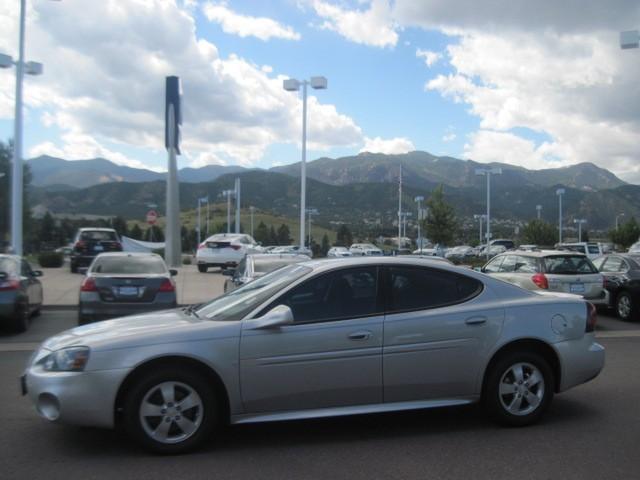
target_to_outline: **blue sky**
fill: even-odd
[[[300,99],[281,89],[282,78],[326,75],[330,88],[314,93],[309,105],[309,157],[354,155],[365,149],[397,154],[415,149],[481,161],[501,161],[533,168],[557,167],[590,160],[630,181],[640,181],[637,153],[640,127],[637,112],[626,107],[632,99],[640,99],[639,83],[640,71],[629,58],[637,55],[617,48],[617,32],[640,20],[640,10],[634,1],[615,0],[616,8],[595,5],[579,10],[547,0],[536,6],[506,2],[378,0],[271,0],[265,1],[107,0],[87,6],[82,0],[64,0],[60,2],[28,1],[27,57],[45,63],[45,75],[25,80],[25,157],[46,154],[72,159],[103,156],[119,163],[162,170],[166,159],[162,146],[162,100],[164,75],[181,76],[185,107],[181,166],[220,163],[266,167],[300,160]],[[13,71],[1,70],[0,75],[0,138],[7,139],[13,135]],[[0,52],[15,54],[17,37],[17,5],[0,5]]]

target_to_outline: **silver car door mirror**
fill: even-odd
[[[294,320],[293,314],[290,308],[285,305],[278,305],[261,317],[252,320],[248,322],[248,328],[256,330],[261,329],[275,328],[278,327],[293,324]]]

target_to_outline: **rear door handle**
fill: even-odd
[[[372,337],[372,331],[368,331],[364,330],[366,331],[360,331],[354,332],[349,334],[348,337],[350,340],[366,340]]]
[[[476,316],[468,318],[465,321],[466,324],[471,325],[476,325],[483,324],[487,322],[487,318],[483,316]]]

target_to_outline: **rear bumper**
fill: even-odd
[[[570,340],[554,344],[560,360],[561,368],[561,381],[559,387],[559,393],[570,388],[587,382],[598,376],[605,364],[605,351],[604,347],[595,341],[595,337],[593,333],[588,333],[578,340]]]
[[[90,265],[97,255],[98,254],[94,255],[72,255],[70,256],[70,260],[71,264],[77,267],[87,267]]]
[[[153,311],[166,310],[176,308],[177,304],[175,293],[157,293],[154,302],[136,303],[127,303],[105,302],[101,301],[99,295],[93,292],[82,292],[80,297],[79,308],[79,314],[83,322],[103,320],[130,315],[139,314]]]
[[[585,300],[595,305],[600,306],[608,306],[610,301],[610,294],[608,290],[604,289],[602,291],[599,296],[588,298],[590,297],[583,297]]]

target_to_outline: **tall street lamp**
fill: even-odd
[[[479,222],[479,240],[481,246],[483,243],[483,221],[486,217],[486,215],[484,214],[474,214],[474,219],[477,219]]]
[[[251,236],[253,239],[254,233],[254,214],[255,208],[254,206],[250,206],[249,208],[250,212],[250,224]]]
[[[476,175],[485,175],[487,179],[487,202],[486,225],[487,225],[486,232],[486,238],[487,242],[486,255],[488,260],[490,255],[489,252],[490,248],[489,248],[491,239],[490,220],[490,179],[492,174],[497,175],[502,174],[502,169],[495,167],[493,168],[477,168],[475,171]]]
[[[197,207],[197,237],[198,245],[200,245],[201,241],[201,205],[204,203],[208,204],[207,205],[207,211],[208,209],[209,201],[208,197],[209,196],[205,197],[198,198]],[[208,222],[208,217],[207,220]]]
[[[581,235],[582,224],[587,223],[587,220],[585,219],[575,219],[574,218],[573,223],[578,225],[578,242],[582,242]]]
[[[43,66],[40,62],[24,62],[25,39],[26,0],[20,0],[19,39],[19,49],[18,58],[15,62],[10,55],[0,54],[0,68],[9,68],[15,65],[16,70],[14,136],[12,167],[11,210],[11,243],[13,252],[17,255],[22,255],[23,249],[23,172],[22,147],[22,125],[23,81],[24,73],[31,75],[39,75],[43,73]]]
[[[541,216],[542,205],[536,205],[537,217],[538,220],[540,220]]]
[[[230,214],[231,208],[231,197],[235,194],[235,190],[223,190],[222,194],[227,200],[227,234],[231,234],[231,224],[230,226],[231,218]]]
[[[302,85],[303,97],[302,128],[302,143],[301,166],[301,190],[300,213],[300,249],[304,248],[305,238],[305,220],[306,198],[306,137],[307,115],[307,86],[309,85],[315,89],[326,89],[328,84],[326,78],[322,76],[315,76],[307,80],[300,81],[296,79],[287,79],[283,81],[283,88],[287,91],[298,91]]]
[[[556,190],[556,195],[558,196],[559,202],[559,243],[562,243],[562,197],[565,193],[565,189],[564,188],[560,188]]]
[[[618,230],[619,226],[619,223],[618,218],[625,215],[624,213],[620,213],[616,215],[615,220],[615,230]]]
[[[421,225],[421,221],[424,220],[423,216],[423,212],[421,206],[421,202],[425,200],[423,196],[415,196],[414,201],[418,204],[417,219],[417,229],[418,229],[417,233],[419,245],[417,245],[421,254],[422,246]]]

